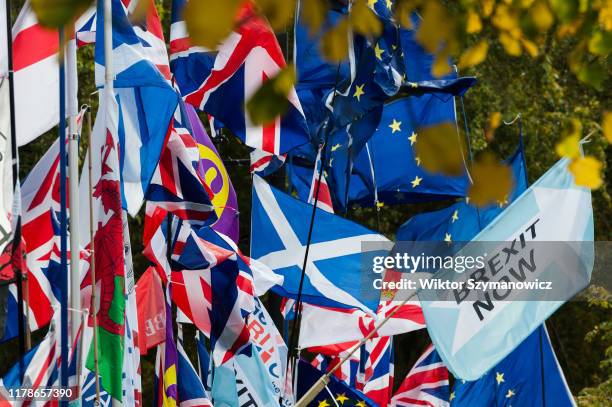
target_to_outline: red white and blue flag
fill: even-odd
[[[173,4],[171,34],[170,40],[171,68],[175,79],[186,101],[199,109],[207,112],[219,120],[248,146],[278,156],[309,141],[304,114],[296,93],[293,87],[288,96],[289,104],[288,112],[267,125],[261,126],[253,124],[245,110],[245,104],[267,79],[275,76],[286,64],[280,47],[272,30],[266,21],[258,15],[252,2],[244,2],[236,16],[237,28],[219,46],[216,52],[193,46],[189,39],[185,23],[182,19],[182,12],[187,0],[175,0]]]
[[[434,345],[430,345],[409,372],[391,400],[391,407],[414,407],[419,406],[442,407],[448,407],[450,394],[449,389],[448,371],[433,346]]]

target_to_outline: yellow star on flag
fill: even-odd
[[[376,4],[378,0],[368,0],[368,6],[372,9],[374,9],[375,5]]]
[[[366,405],[364,401],[362,400],[358,402],[354,405],[357,407],[366,407]]]
[[[364,89],[365,84],[361,84],[363,85],[358,85],[355,87],[355,91],[353,96],[356,97],[358,101],[360,101],[360,97],[365,94]]]
[[[341,393],[336,395],[335,400],[342,405],[345,404],[343,403],[349,399],[346,395],[345,393]]]
[[[384,51],[381,47],[380,49],[378,42],[375,46],[374,50],[376,57],[378,60],[382,60],[382,56],[384,52]]]
[[[449,397],[449,401],[452,401],[455,397],[455,392],[453,392],[455,391],[451,392]]]
[[[453,214],[451,220],[452,218],[452,223],[453,223],[459,219],[458,213],[458,209],[456,209]]]
[[[339,144],[336,144],[331,147],[331,151],[333,152],[337,150],[341,147],[341,144],[337,143]]]
[[[323,400],[318,403],[318,407],[329,407],[330,405],[325,398],[324,400]]]
[[[421,161],[420,157],[416,156],[415,159],[417,166],[420,166],[421,165]]]
[[[446,233],[445,232],[445,236],[444,241],[447,242],[452,242],[451,235],[452,234]]]
[[[498,385],[505,381],[504,378],[504,373],[496,372],[496,377],[495,379]]]
[[[392,0],[386,0],[386,5],[388,9],[391,9],[392,7]]]
[[[513,390],[509,389],[505,397],[508,398],[514,397],[515,393]]]
[[[414,132],[412,132],[412,133],[408,139],[410,142],[411,146],[416,143],[417,139],[417,134]]]
[[[422,180],[422,178],[418,176],[415,176],[415,179],[412,181],[411,182],[413,188],[416,188],[414,187],[419,186]]]
[[[503,200],[498,200],[497,202],[500,208],[501,208],[507,205],[508,204],[508,200],[506,196]]]
[[[392,129],[392,134],[396,132],[397,131],[401,131],[401,122],[396,120],[397,119],[393,119],[392,123],[388,126]]]

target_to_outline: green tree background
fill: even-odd
[[[529,180],[533,182],[556,161],[555,144],[561,139],[570,117],[580,118],[586,134],[595,131],[585,150],[604,162],[604,185],[593,193],[596,241],[609,241],[612,237],[612,215],[610,146],[597,131],[603,110],[612,110],[612,96],[609,85],[598,91],[578,81],[570,71],[567,62],[567,55],[575,44],[571,38],[560,40],[551,35],[546,40],[544,50],[538,58],[508,56],[494,38],[495,32],[487,26],[474,38],[474,42],[484,39],[490,42],[489,54],[485,62],[461,74],[477,76],[479,83],[463,98],[473,153],[477,155],[484,150],[494,151],[501,157],[508,155],[517,145],[519,135],[518,123],[498,128],[493,140],[487,140],[484,135],[489,114],[499,111],[507,122],[521,113]],[[610,293],[602,289],[590,291],[579,300],[567,303],[547,321],[553,345],[574,395],[579,395],[580,405],[606,406],[612,404],[612,322]],[[247,166],[232,160],[248,158],[248,149],[230,135],[225,134],[214,141],[226,163],[239,200],[241,231],[240,247],[248,253],[250,223],[251,179]],[[414,214],[447,206],[451,201],[432,204],[385,206],[380,209],[353,207],[344,215],[393,238],[397,228]],[[396,387],[429,341],[426,331],[419,331],[395,337]],[[79,49],[79,102],[92,105],[92,121],[97,107],[93,74],[93,47]],[[22,180],[57,136],[57,128],[20,149],[20,175]],[[142,214],[131,220],[131,239],[136,275],[140,276],[148,264],[142,254]],[[154,350],[141,360],[144,402],[149,403],[153,393]],[[0,344],[0,376],[17,361],[17,340]],[[164,0],[157,5],[168,38],[171,1]],[[279,322],[278,299],[269,294],[264,301]],[[271,177],[274,184],[283,188],[288,184],[282,170]],[[287,44],[292,43],[290,29],[279,35],[279,40],[286,53]],[[465,138],[465,125],[461,113],[461,102],[457,100],[459,128]],[[87,147],[87,130],[84,131],[80,149],[82,160]],[[13,20],[21,8],[22,0],[13,1]],[[193,344],[187,343],[187,351],[194,357]],[[44,333],[34,332],[33,341],[39,340]],[[184,337],[189,338],[194,332],[187,327]],[[610,72],[608,60],[605,71]]]

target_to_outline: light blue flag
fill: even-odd
[[[212,389],[212,396],[215,407],[236,407],[250,405],[254,405],[260,407],[279,407],[279,401],[276,395],[267,370],[258,353],[251,345],[250,356],[244,353],[239,354],[226,363],[215,368]]]
[[[590,190],[576,186],[568,168],[568,160],[559,161],[462,249],[455,256],[484,256],[484,266],[476,265],[460,273],[450,268],[439,270],[431,279],[464,285],[460,288],[421,290],[419,294],[429,333],[436,348],[445,364],[456,377],[467,380],[476,380],[503,359],[567,300],[588,285],[594,264],[593,219]],[[489,287],[469,287],[470,282],[487,282]],[[496,282],[505,283],[496,287],[489,285]]]

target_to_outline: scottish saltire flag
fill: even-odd
[[[96,392],[95,377],[94,373],[84,368],[84,374],[80,377],[82,377],[81,397],[81,407],[107,407],[111,406],[112,399],[102,386],[100,386],[100,396],[98,402],[100,403],[96,405]]]
[[[101,383],[115,401],[122,402],[122,376],[116,373],[123,370],[123,361],[126,307],[125,293],[126,271],[124,252],[124,231],[122,209],[119,158],[119,108],[113,93],[107,94],[107,90],[100,90],[100,106],[92,134],[91,157],[96,157],[93,168],[93,174],[98,174],[93,189],[93,213],[96,230],[93,238],[96,250],[95,263],[97,286],[100,291],[100,305],[97,312],[99,351],[99,368]],[[86,365],[89,370],[94,370],[93,348],[90,348]]]
[[[523,290],[500,291],[482,290],[470,294],[468,288],[457,298],[457,293],[441,290],[420,291],[419,295],[430,336],[445,364],[455,376],[467,380],[477,379],[504,358],[568,299],[588,285],[594,264],[593,231],[593,216],[590,190],[575,185],[573,177],[568,170],[569,161],[561,159],[485,228],[456,255],[469,255],[486,250],[485,263],[495,256],[511,252],[505,265],[498,269],[485,268],[480,276],[474,276],[475,271],[467,270],[463,273],[455,273],[453,269],[438,271],[434,277],[453,282],[464,282],[470,278],[491,281],[521,282],[550,281],[553,294],[539,290],[527,293]],[[484,242],[497,242],[486,246]]]
[[[288,96],[289,104],[288,112],[268,125],[258,126],[253,124],[245,110],[246,103],[259,88],[265,80],[274,76],[286,65],[281,49],[273,32],[266,21],[256,13],[252,3],[246,2],[242,5],[236,19],[238,23],[235,31],[219,45],[218,50],[214,52],[191,46],[186,27],[181,15],[186,0],[173,1],[172,23],[170,43],[171,57],[171,67],[176,81],[186,102],[212,115],[219,120],[248,146],[276,155],[284,154],[293,148],[308,142],[305,118],[295,90],[291,90]]]
[[[200,226],[214,222],[217,218],[211,200],[212,193],[201,175],[197,172],[196,168],[199,162],[199,155],[198,145],[187,128],[182,126],[174,119],[170,126],[168,138],[160,156],[158,165],[155,170],[146,194],[146,199],[161,208],[195,226]]]
[[[221,158],[207,133],[194,108],[190,104],[185,104],[186,115],[191,128],[191,133],[197,144],[199,155],[198,173],[202,177],[212,193],[212,202],[218,220],[213,223],[212,228],[217,231],[231,238],[234,242],[238,242],[239,234],[239,212],[237,196],[226,168]]]
[[[340,405],[368,407],[379,407],[376,403],[368,398],[362,393],[355,389],[350,387],[345,383],[332,375],[329,382],[323,390],[312,400],[310,405],[329,406]],[[317,381],[317,380],[325,374],[304,360],[300,358],[298,365],[296,395],[296,400],[299,400]]]
[[[212,407],[213,405],[209,397],[201,380],[190,361],[182,345],[180,340],[177,345],[178,353],[178,358],[177,383],[179,407]]]
[[[178,95],[149,58],[144,46],[127,17],[126,10],[120,0],[112,0],[113,30],[113,62],[114,85],[120,116],[117,138],[121,149],[120,161],[123,205],[133,217],[139,210],[159,159],[167,132],[178,102]],[[96,30],[95,69],[97,87],[103,86],[104,72],[103,30]],[[99,2],[97,14],[97,27],[104,27],[102,2]]]
[[[449,407],[449,381],[448,372],[442,361],[433,346],[431,344],[415,363],[403,381],[391,400],[390,407],[414,407],[418,406]],[[477,403],[476,405],[489,405]]]
[[[44,389],[59,385],[59,365],[60,351],[56,335],[54,323],[51,323],[49,330],[47,334],[40,343],[28,351],[24,356],[22,360],[12,367],[0,381],[0,403],[4,399],[9,400],[7,389]],[[24,406],[29,405],[32,401],[24,400],[13,400],[7,405],[16,406]],[[21,373],[23,367],[23,377]]]
[[[470,382],[460,380],[456,381],[453,389],[451,406],[495,405],[502,406],[510,405],[532,407],[545,405],[558,406],[574,406],[575,403],[551,344],[546,328],[542,325],[528,337],[511,353],[480,379]]]
[[[279,407],[278,397],[275,392],[269,375],[257,351],[251,346],[245,349],[242,353],[237,354],[224,365],[215,368],[212,389],[212,395],[215,405],[228,406],[236,406],[253,405],[265,407]]]
[[[512,169],[513,183],[513,188],[506,198],[483,208],[479,208],[469,203],[468,198],[443,209],[431,212],[417,214],[401,225],[396,234],[396,241],[429,241],[468,242],[473,238],[511,203],[527,189],[527,183],[526,166],[522,142],[517,149],[505,162]]]
[[[375,311],[379,302],[379,292],[373,289],[371,278],[374,274],[362,272],[362,253],[373,254],[362,247],[363,242],[389,242],[386,238],[357,224],[317,208],[302,294],[302,301],[320,305],[352,307]],[[259,177],[255,175],[253,182],[251,257],[265,264],[277,275],[283,278],[282,283],[271,288],[280,295],[293,298],[297,295],[306,246],[312,206],[289,196],[272,187]]]

